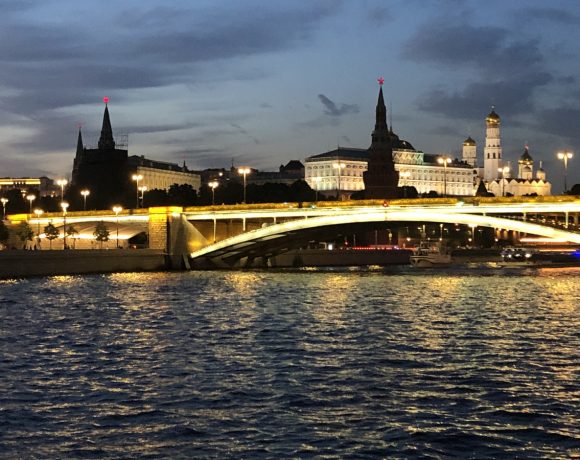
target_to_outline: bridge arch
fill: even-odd
[[[267,255],[269,243],[296,233],[318,228],[343,225],[379,222],[427,222],[460,224],[511,230],[551,238],[563,239],[567,241],[580,244],[580,234],[529,222],[485,215],[438,210],[412,209],[400,209],[385,208],[361,213],[347,212],[295,220],[274,224],[237,235],[209,245],[190,254],[191,259],[205,258],[212,261],[217,265],[222,265],[223,261],[227,259],[236,261],[247,256],[251,253],[256,254],[262,253]]]

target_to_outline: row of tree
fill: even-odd
[[[198,192],[191,185],[183,184],[174,184],[167,190],[155,189],[145,192],[140,203],[141,207],[176,205],[181,206],[199,206],[215,204],[236,204],[244,201],[244,188],[242,184],[236,181],[223,181],[213,190],[205,183]],[[337,196],[326,196],[313,190],[304,180],[299,180],[289,185],[281,183],[248,184],[245,191],[246,202],[251,203],[310,202],[321,200],[335,200]],[[46,212],[61,212],[61,196],[49,196],[41,197],[37,190],[28,191],[36,197],[32,203],[18,190],[6,190],[2,195],[7,198],[6,209],[6,214],[27,213],[32,209],[39,208]],[[70,187],[66,192],[64,198],[70,204],[69,211],[78,211],[83,210],[85,205],[83,197]],[[399,187],[399,198],[417,198],[419,195],[415,187]],[[132,195],[121,200],[119,204],[127,208],[132,208],[136,206],[136,196]],[[104,209],[99,204],[97,197],[89,196],[87,200],[87,209]],[[580,184],[575,184],[568,193],[572,195],[580,195]],[[364,199],[364,190],[352,194],[351,199]],[[422,195],[426,197],[438,197],[437,193],[433,191]]]
[[[34,241],[36,236],[36,244],[32,247],[39,248],[40,240],[40,236],[35,233],[30,225],[26,222],[22,222],[14,228],[10,229],[5,225],[4,221],[0,221],[0,243],[6,245],[11,238],[11,232],[22,243],[22,249],[26,249],[30,243]],[[93,235],[102,248],[102,244],[110,240],[110,231],[103,221],[96,224]],[[52,249],[52,241],[61,236],[61,231],[50,222],[43,230],[45,237],[49,242],[49,249]],[[72,225],[67,225],[65,235],[72,240],[74,250],[76,243],[76,237],[79,233],[77,229]]]

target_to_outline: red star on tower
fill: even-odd
[[[377,80],[380,86],[382,86],[384,83],[384,79],[383,77],[379,77]]]

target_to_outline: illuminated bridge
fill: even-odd
[[[580,201],[570,196],[557,197],[536,197],[488,198],[395,200],[385,203],[378,201],[321,202],[316,206],[300,206],[296,204],[268,204],[195,207],[190,208],[172,207],[152,208],[134,211],[125,211],[117,216],[105,211],[94,213],[69,213],[66,220],[81,228],[80,238],[91,239],[95,222],[106,221],[111,228],[111,239],[115,239],[115,230],[119,230],[119,239],[125,241],[139,233],[148,233],[150,248],[165,250],[172,259],[174,268],[185,265],[223,267],[248,266],[256,259],[267,259],[291,249],[303,246],[310,241],[327,241],[346,231],[352,233],[390,226],[399,228],[410,222],[422,224],[431,223],[464,225],[472,228],[487,227],[499,232],[509,232],[513,235],[533,235],[551,240],[580,244]],[[63,218],[56,215],[48,215],[38,219],[29,219],[32,228],[52,222],[56,225],[63,225]]]
[[[203,221],[211,224],[212,232],[205,226],[205,242],[193,249],[190,254],[191,260],[207,262],[216,266],[232,266],[251,263],[256,258],[267,258],[305,244],[309,241],[331,236],[340,228],[363,229],[372,225],[399,224],[407,222],[453,224],[460,224],[472,227],[486,227],[518,234],[536,235],[547,239],[580,244],[580,233],[578,229],[578,216],[580,212],[580,201],[558,201],[555,196],[553,201],[540,202],[533,200],[524,202],[513,199],[497,199],[484,202],[473,199],[468,201],[444,200],[393,201],[387,207],[382,203],[348,202],[324,203],[325,206],[300,208],[294,207],[262,209],[201,210],[184,212],[186,219],[201,229]],[[229,226],[228,230],[224,235],[224,226]]]

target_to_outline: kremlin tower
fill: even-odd
[[[376,120],[375,127],[372,133],[372,141],[369,150],[368,169],[364,173],[363,177],[365,188],[365,198],[375,199],[392,198],[396,198],[398,194],[397,188],[399,179],[399,175],[395,168],[393,158],[393,145],[398,142],[398,137],[387,127],[387,113],[383,95],[382,86],[384,82],[383,78],[378,79],[380,87],[376,109]]]

